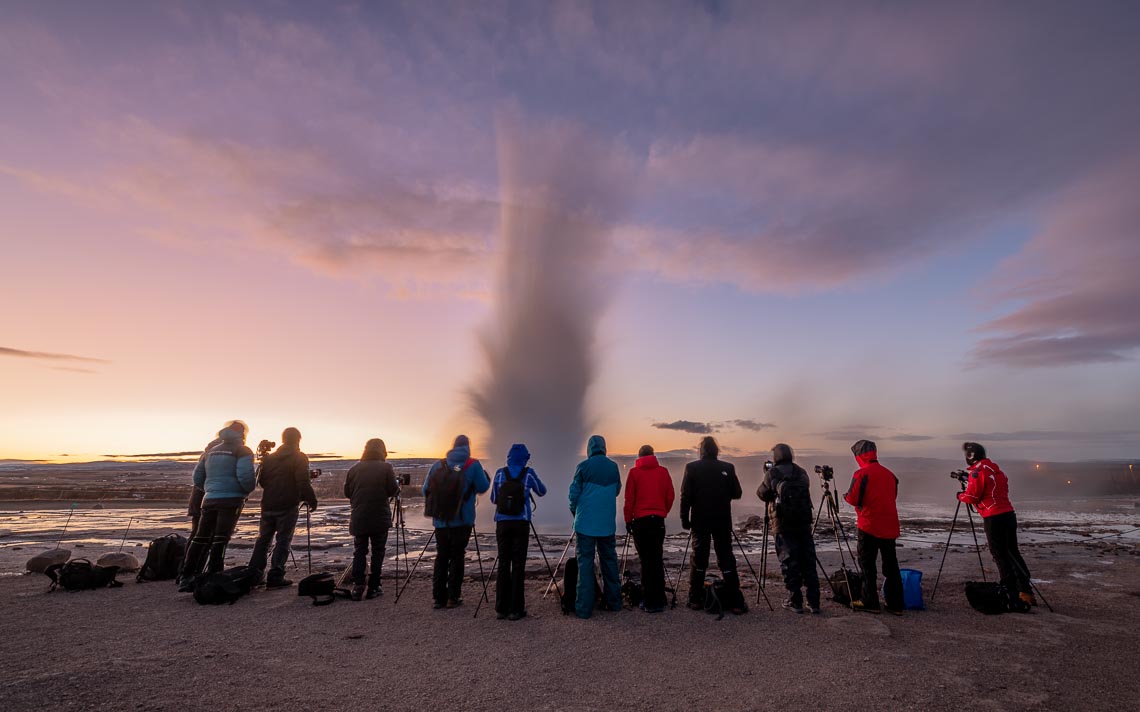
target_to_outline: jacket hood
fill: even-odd
[[[597,435],[593,435],[588,439],[587,450],[587,455],[590,457],[597,455],[606,455],[606,443],[603,436]]]
[[[872,462],[877,461],[877,446],[873,441],[867,440],[860,440],[851,446],[851,450],[857,462],[861,467],[865,467]]]
[[[219,433],[219,438],[225,442],[243,442],[244,440],[245,431],[237,428],[224,428]]]
[[[787,464],[791,464],[794,459],[794,453],[792,449],[788,444],[780,443],[772,447],[773,461],[776,465]]]
[[[635,463],[635,467],[640,468],[654,468],[659,466],[659,463],[655,455],[647,455],[637,459]]]
[[[461,468],[470,458],[470,449],[467,445],[454,448],[448,452],[445,459],[448,466],[455,468]]]
[[[507,465],[521,468],[526,466],[531,456],[525,444],[518,443],[511,446],[507,456]]]

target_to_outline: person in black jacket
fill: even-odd
[[[693,551],[691,565],[689,608],[703,609],[704,583],[710,552],[710,539],[724,583],[725,607],[735,614],[743,614],[747,609],[739,589],[739,580],[733,548],[731,501],[742,497],[742,490],[733,464],[718,460],[719,448],[714,438],[707,436],[701,440],[699,447],[700,460],[686,464],[681,489],[681,517],[683,529],[691,530]]]
[[[810,495],[811,481],[805,470],[793,462],[794,454],[790,446],[780,443],[772,448],[774,466],[766,470],[763,480],[757,491],[757,497],[770,505],[774,518],[773,531],[776,551],[789,597],[782,606],[796,613],[804,613],[802,587],[806,587],[807,601],[813,614],[820,614],[820,587],[816,569],[816,558],[812,528],[813,510]]]
[[[354,552],[352,570],[354,585],[351,599],[358,601],[364,597],[371,599],[381,595],[381,578],[388,531],[392,523],[390,499],[396,496],[400,487],[391,464],[386,461],[387,453],[385,443],[380,439],[371,439],[366,444],[360,461],[348,471],[344,487],[344,494],[351,502],[350,533],[354,539]],[[365,575],[368,551],[370,544],[372,551],[371,567],[367,580],[367,592],[365,595]]]
[[[285,577],[285,567],[298,518],[300,505],[303,501],[311,512],[317,507],[317,500],[311,484],[308,457],[300,450],[301,432],[292,426],[282,431],[282,445],[274,452],[265,456],[258,475],[258,485],[263,489],[258,537],[249,562],[249,567],[258,572],[258,579],[265,577],[266,588],[288,587],[293,583]],[[270,543],[276,537],[268,577],[265,572]]]

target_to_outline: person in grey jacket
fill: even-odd
[[[387,538],[392,522],[390,500],[398,494],[400,487],[391,464],[386,461],[387,455],[385,443],[380,439],[371,439],[366,444],[360,461],[348,471],[344,487],[344,494],[351,502],[350,532],[355,542],[352,568],[353,582],[352,599],[358,601],[364,598],[372,599],[382,595],[381,578]],[[372,551],[371,567],[367,580],[367,593],[365,593],[365,574],[369,546]]]

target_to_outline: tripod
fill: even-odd
[[[430,546],[436,535],[434,527],[432,532],[416,560],[409,571],[402,586],[398,587],[394,603],[398,603],[403,593],[410,581],[427,550]]]
[[[682,556],[680,564],[673,588],[670,608],[675,609],[677,601],[677,592],[681,578],[687,559],[688,553],[692,540],[692,532],[690,528]]]
[[[734,529],[732,529],[732,534],[737,545],[757,584],[758,589],[757,604],[762,595],[770,610],[774,612],[774,608],[769,600],[757,574],[750,561],[743,547],[739,537]],[[765,528],[765,548],[766,542],[767,528]]]
[[[409,568],[406,527],[402,503],[402,487],[398,482],[396,495],[392,499],[393,519],[396,531],[395,554],[395,569],[393,576],[396,581],[395,587],[399,588],[400,566],[400,549],[402,544],[404,552],[404,562],[405,570]]]
[[[963,502],[958,500],[954,516],[936,579],[934,588],[931,595],[931,601],[932,603],[937,592],[940,579],[950,544],[951,539],[954,533],[957,521]],[[973,510],[972,506],[967,504],[967,512],[974,540],[983,582],[986,582],[986,576],[972,514]],[[966,489],[966,483],[964,477],[953,474],[959,481],[963,493]]]
[[[756,603],[759,604],[760,598],[762,593],[766,596],[765,590],[767,578],[768,543],[769,535],[769,516],[767,504],[765,502],[765,509],[763,529],[761,564],[760,577],[758,581],[758,591]]]
[[[545,600],[552,588],[557,587],[557,574],[563,563],[570,547],[576,536],[576,532],[572,531],[561,555],[553,570],[551,579],[546,585],[543,596]]]
[[[851,586],[843,550],[845,545],[855,573],[861,574],[857,558],[851,549],[849,540],[839,516],[839,508],[835,495],[830,486],[830,479],[822,478],[823,493],[812,530],[813,538],[824,510],[826,509],[828,520],[832,527],[840,557],[842,571],[844,575],[844,582],[848,590],[849,607],[853,608],[854,602],[857,598],[856,593]],[[817,556],[816,561],[824,575],[825,580],[830,580],[821,562]]]
[[[554,585],[560,600],[562,596],[561,590],[557,583],[555,571],[550,565],[540,538],[534,525],[532,520],[528,520],[531,532],[538,546],[545,564],[551,577],[551,582]],[[489,600],[486,583],[483,593],[474,613],[473,618],[477,617],[483,603]],[[493,579],[501,557],[497,554],[490,571],[489,577]],[[520,574],[525,577],[525,562],[524,569]],[[563,556],[567,553],[564,549]],[[550,584],[547,584],[549,590]]]

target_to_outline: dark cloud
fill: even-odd
[[[106,360],[97,358],[67,354],[46,352],[30,351],[6,347],[0,347],[0,356],[7,356],[19,358],[53,361],[64,361],[88,363],[102,364],[109,363]]]
[[[715,432],[713,425],[709,423],[699,422],[684,420],[677,420],[670,422],[661,422],[653,423],[651,427],[664,430],[672,430],[695,434],[711,434]]]
[[[896,435],[888,436],[884,439],[888,441],[905,442],[918,442],[927,441],[935,439],[934,436],[914,434],[900,434]]]
[[[1099,432],[1058,430],[1022,430],[1010,432],[983,432],[961,433],[948,436],[956,440],[980,442],[1048,442],[1061,441],[1079,443],[1135,443],[1140,444],[1140,431],[1103,431]]]
[[[737,419],[728,422],[734,427],[755,432],[757,432],[768,429],[773,429],[777,427],[774,423],[762,422],[749,419]]]

